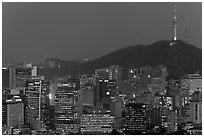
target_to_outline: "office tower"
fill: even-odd
[[[159,65],[157,66],[152,68],[151,74],[150,76],[151,80],[151,84],[147,86],[149,87],[147,88],[150,88],[151,92],[153,92],[159,94],[164,95],[166,91],[166,78],[168,75],[167,68],[161,65]]]
[[[141,94],[145,92],[150,92],[154,94],[154,93],[159,94],[165,94],[166,82],[166,78],[168,75],[166,67],[159,65],[155,67],[151,67],[147,65],[147,66],[135,69],[130,69],[129,72],[129,82],[132,86],[133,87],[137,90],[137,92]]]
[[[34,77],[26,82],[26,119],[26,123],[27,123],[33,126],[36,130],[41,130],[39,129],[44,128],[44,126],[46,119],[46,115],[45,117],[46,111],[46,106],[49,105],[48,99],[49,89],[49,82],[45,80],[43,76],[37,76],[39,77]]]
[[[160,107],[157,107],[153,108],[151,110],[147,110],[147,117],[149,121],[149,126],[152,127],[157,127],[161,126],[161,108]]]
[[[94,106],[94,87],[92,87],[86,86],[88,87],[81,88],[79,91],[81,95],[81,99],[82,105],[93,106]]]
[[[16,68],[2,69],[3,79],[2,78],[3,82],[3,87],[12,88],[21,87],[25,87],[26,81],[27,80],[31,78],[31,76],[37,76],[37,67],[35,66],[32,68]]]
[[[55,118],[56,122],[55,123],[56,129],[59,133],[64,134],[77,133],[79,130],[79,125],[78,104],[78,100],[77,93],[80,87],[79,80],[80,79],[62,78],[58,78],[57,80],[56,78],[57,88],[55,95]]]
[[[109,79],[109,77],[108,68],[100,68],[102,69],[97,69],[95,70],[95,74],[96,78],[101,79],[107,79],[105,80]]]
[[[116,82],[116,90],[117,94],[119,89],[120,91],[120,86],[122,82],[122,69],[123,68],[119,67],[119,65],[113,65],[109,67],[109,80],[112,80]]]
[[[192,95],[194,91],[200,90],[198,91],[202,92],[202,76],[199,74],[188,74],[181,78],[181,87],[183,91],[183,95],[184,94]]]
[[[167,118],[167,133],[171,133],[177,131],[178,127],[178,116],[174,111],[170,110],[168,113]]]
[[[17,82],[16,79],[16,69],[12,68],[10,68],[9,71],[9,87],[11,88],[15,88],[17,83],[15,82]]]
[[[93,108],[89,109],[85,109],[81,117],[81,133],[86,134],[106,134],[111,133],[112,129],[113,130],[114,121],[114,117],[115,116],[111,115],[110,111],[104,109],[98,108]]]
[[[117,96],[116,95],[112,101],[111,101],[110,105],[110,109],[111,113],[114,117],[114,129],[118,131],[122,130],[124,125],[123,122],[124,124],[124,117],[122,117],[123,106],[123,102],[121,97]]]
[[[9,88],[9,82],[10,84],[9,79],[9,69],[5,68],[2,68],[2,88],[5,89]]]
[[[188,112],[190,111],[189,108],[190,108],[189,106],[190,102],[192,105],[191,101],[193,97],[194,98],[195,92],[199,93],[198,96],[201,96],[197,98],[201,98],[202,88],[202,77],[201,75],[196,73],[197,74],[188,74],[182,77],[180,81],[182,93],[181,94],[181,100],[182,112],[185,117],[185,121],[190,121],[188,120],[190,117]]]
[[[151,67],[148,65],[145,66],[140,68],[133,68],[129,70],[129,81],[133,80],[131,79],[136,77],[139,76],[147,76],[151,75],[151,73],[152,67]]]
[[[7,90],[2,90],[2,126],[6,126],[7,124],[7,107],[6,102],[7,94]]]
[[[37,76],[37,66],[33,66],[33,69],[31,71],[31,75],[33,76]]]
[[[86,75],[82,75],[80,78],[80,88],[79,92],[82,105],[93,106],[95,105],[94,102],[95,89],[96,83],[95,77],[90,76]]]
[[[11,88],[15,88],[17,85],[16,73],[16,69],[10,68],[9,71],[9,87]]]
[[[32,69],[30,68],[17,68],[15,69],[16,81],[16,87],[25,87],[26,85],[26,81],[31,78],[32,74]]]
[[[95,102],[94,100],[95,104],[102,101],[103,98],[105,98],[107,89],[108,80],[96,80],[96,89],[94,97],[95,95],[94,99],[95,97]]]
[[[7,69],[2,69],[3,79],[3,87],[6,87],[4,86],[11,88],[21,87],[25,87],[26,80],[30,78],[31,76],[31,70],[32,72],[31,68],[25,68],[27,69],[21,68],[11,68]]]
[[[191,97],[192,97],[192,101],[201,101],[202,99],[202,93],[198,90],[194,92]]]
[[[48,106],[47,110],[46,113],[47,111],[46,118],[47,118],[46,127],[48,130],[55,130],[56,129],[55,126],[55,106]]]
[[[119,67],[119,65],[113,65],[106,68],[98,69],[95,70],[95,75],[97,79],[104,80],[115,80],[117,84],[116,84],[118,89],[119,88],[121,87],[119,87],[121,82],[122,82],[122,69],[123,68]]]
[[[107,90],[105,94],[107,98],[108,97],[113,98],[114,96],[118,94],[117,87],[118,87],[117,84],[117,80],[113,79],[111,80],[109,80],[107,86]]]
[[[164,97],[163,95],[163,107],[170,109],[168,110],[173,110],[174,108],[173,109],[174,104],[173,106],[174,100],[173,96],[169,95],[165,95]]]
[[[147,119],[146,115],[147,117],[146,110],[146,105],[142,103],[136,103],[135,101],[131,101],[131,102],[127,104],[125,109],[126,109],[126,122],[124,128],[124,133],[127,134],[143,134],[147,132]]]
[[[6,100],[7,110],[7,127],[12,128],[20,128],[23,123],[24,125],[24,96],[19,94],[14,94],[12,95],[8,95]]]
[[[190,102],[189,109],[189,117],[191,122],[195,124],[199,124],[202,123],[202,102],[200,101],[193,100]]]
[[[80,87],[82,87],[91,86],[91,87],[95,85],[96,84],[96,80],[95,75],[89,76],[91,75],[82,75],[80,78]]]

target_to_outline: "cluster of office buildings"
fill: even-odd
[[[2,68],[2,75],[3,79],[2,84],[2,130],[3,134],[88,134],[151,134],[171,134],[182,130],[187,134],[201,134],[203,130],[199,130],[202,124],[202,78],[198,73],[194,74],[188,74],[182,77],[170,76],[169,75],[166,67],[161,65],[155,66],[146,66],[139,68],[131,68],[128,70],[129,78],[125,81],[122,80],[122,68],[117,65],[113,65],[106,68],[96,69],[93,75],[86,74],[76,78],[65,76],[57,76],[51,81],[44,76],[38,75],[37,67],[32,66],[17,68]]]

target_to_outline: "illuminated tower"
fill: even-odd
[[[173,7],[175,8],[174,11],[174,18],[173,22],[174,34],[173,41],[176,41],[177,39],[177,23],[176,10],[176,5]]]
[[[173,30],[174,36],[173,37],[173,41],[170,42],[171,47],[172,46],[176,44],[177,38],[177,22],[176,9],[176,4],[174,7],[174,11],[173,24]]]

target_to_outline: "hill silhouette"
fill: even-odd
[[[159,41],[149,45],[136,45],[121,49],[118,50],[108,54],[95,60],[83,63],[79,63],[74,65],[73,66],[63,70],[65,72],[64,73],[73,75],[80,74],[93,74],[95,69],[107,67],[111,65],[118,65],[122,67],[123,71],[123,79],[127,79],[127,74],[128,74],[127,70],[130,68],[135,68],[147,65],[154,66],[158,65],[162,65],[166,66],[168,71],[170,75],[176,75],[180,76],[184,74],[193,73],[197,71],[201,72],[202,70],[202,50],[190,44],[185,43],[181,40],[177,40],[176,45],[172,46],[170,46],[170,41]]]

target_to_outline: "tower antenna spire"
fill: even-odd
[[[174,5],[174,17],[173,21],[174,35],[173,40],[176,41],[177,39],[177,14],[176,5]]]
[[[177,14],[176,5],[174,5],[174,10],[173,23],[173,31],[174,35],[173,33],[173,39],[170,43],[171,46],[176,45],[177,37],[177,25],[178,27],[177,22]]]

